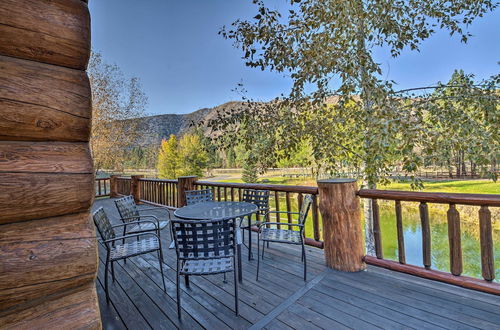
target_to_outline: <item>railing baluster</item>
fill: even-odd
[[[298,193],[297,199],[298,203],[298,210],[300,213],[300,211],[302,207],[303,195],[302,193]]]
[[[460,222],[460,216],[454,204],[450,204],[449,209],[447,213],[448,229],[448,233],[450,254],[450,272],[454,275],[458,276],[463,272],[462,257],[461,239]]]
[[[404,239],[403,225],[402,220],[402,212],[401,203],[398,199],[395,202],[396,226],[397,224],[398,249],[398,258],[400,263],[402,264],[406,264],[405,252]]]
[[[234,201],[235,199],[234,193],[234,189],[232,186],[230,189],[231,201]]]
[[[221,201],[221,188],[219,185],[217,188],[218,197],[218,201]]]
[[[314,238],[317,241],[321,240],[320,239],[319,221],[318,210],[317,195],[312,195],[313,199],[312,210],[313,232]]]
[[[227,201],[227,189],[225,186],[223,190],[224,190],[224,201]]]
[[[286,206],[287,212],[291,212],[291,206],[290,197],[290,193],[288,192],[286,192]],[[288,213],[287,215],[288,219],[288,223],[291,223],[292,221],[292,215]]]
[[[430,270],[431,264],[431,238],[429,218],[428,206],[426,202],[421,202],[419,206],[419,210],[420,214],[422,231],[422,241],[423,263],[425,268]]]
[[[481,251],[481,255],[482,275],[484,279],[488,281],[492,281],[495,277],[494,261],[493,246],[492,234],[491,213],[487,206],[483,205],[479,211],[480,239]]]
[[[382,238],[381,240],[380,218],[379,208],[377,199],[372,199],[371,201],[372,205],[373,223],[373,232],[375,244],[375,248],[376,256],[379,259],[383,259]]]
[[[279,212],[280,211],[279,200],[279,192],[277,191],[274,192],[275,202],[275,210]],[[280,222],[280,214],[278,213],[276,213],[276,222]],[[279,225],[276,227],[279,229],[282,227]]]
[[[242,194],[243,192],[241,188],[238,188],[239,201],[242,201]]]

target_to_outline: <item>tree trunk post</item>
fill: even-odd
[[[118,181],[117,182],[118,175],[111,175],[110,178],[110,198],[114,198],[118,197],[118,189],[117,185]]]
[[[366,266],[363,260],[365,250],[363,243],[363,235],[361,225],[361,212],[359,198],[356,194],[358,190],[357,184],[355,179],[331,179],[318,181],[319,195],[320,202],[319,207],[323,221],[324,251],[327,266],[341,271],[354,272],[364,270]]]
[[[140,179],[144,177],[143,175],[132,175],[131,178],[130,194],[134,197],[134,200],[136,204],[139,204],[141,199],[141,186],[139,180]]]
[[[186,203],[185,192],[189,190],[195,190],[195,186],[194,184],[197,180],[197,176],[186,176],[182,177],[178,177],[178,207],[182,207],[186,205]]]

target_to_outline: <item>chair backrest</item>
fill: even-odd
[[[234,256],[236,243],[235,238],[235,233],[236,223],[235,219],[227,219],[199,220],[185,220],[175,219],[171,220],[171,226],[177,254],[178,258],[183,260],[190,259],[217,259],[223,257]]]
[[[298,220],[300,224],[305,224],[305,223],[307,219],[308,213],[313,203],[313,199],[312,195],[307,194],[303,199],[301,208],[299,212],[299,218]]]
[[[269,202],[270,192],[267,190],[245,189],[243,192],[242,201],[254,204],[258,207],[257,213],[261,215],[265,215],[269,210]]]
[[[133,197],[132,195],[115,200],[115,204],[117,208],[121,218],[123,222],[129,222],[134,220],[138,220],[137,217],[139,217],[139,213]],[[132,217],[136,217],[136,219],[131,219],[129,218],[134,218]]]
[[[110,221],[106,213],[105,212],[103,207],[101,207],[93,213],[93,220],[96,227],[100,235],[103,240],[104,241],[115,238],[116,236],[114,230],[111,225]],[[107,247],[107,243],[105,243],[106,245]]]
[[[213,201],[213,191],[210,189],[202,189],[200,190],[193,190],[185,191],[186,203],[187,205],[191,205],[203,202],[212,201]]]

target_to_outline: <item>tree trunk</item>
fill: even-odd
[[[370,256],[376,256],[375,249],[375,244],[373,228],[373,216],[372,199],[365,199],[363,202],[363,208],[365,223],[365,238],[366,254]]]

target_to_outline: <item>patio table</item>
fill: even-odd
[[[244,217],[256,212],[258,208],[255,204],[244,202],[239,202],[227,201],[217,202],[203,202],[179,208],[173,214],[178,218],[186,220],[207,220],[219,218],[238,218],[243,219]],[[241,243],[242,245],[241,232],[238,226],[236,236],[237,241],[238,265],[238,276],[240,283],[242,280]]]

